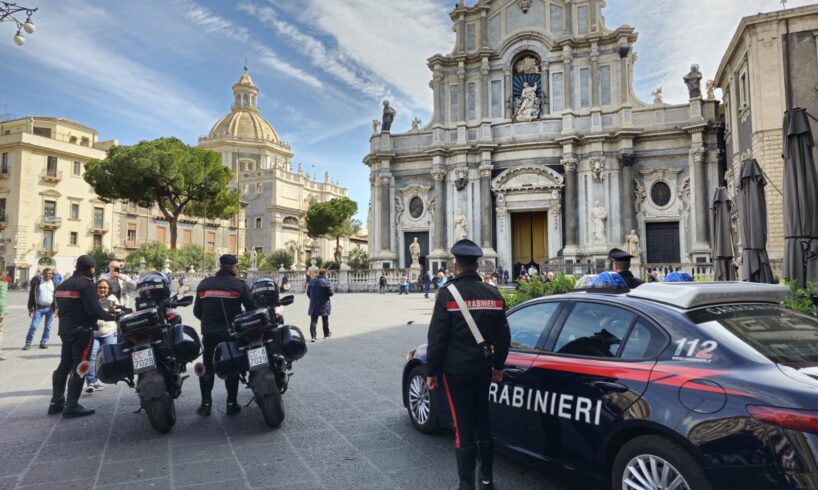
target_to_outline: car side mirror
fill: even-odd
[[[294,301],[294,296],[292,295],[286,295],[288,296],[284,296],[279,299],[279,304],[280,306],[284,306],[291,305]]]

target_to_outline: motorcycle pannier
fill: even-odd
[[[234,335],[244,335],[251,332],[263,330],[271,327],[272,325],[269,312],[267,308],[261,308],[238,315],[233,320],[233,331]]]
[[[124,352],[125,344],[104,344],[99,351],[96,361],[96,375],[99,380],[107,384],[112,384],[122,380],[133,376],[133,366],[130,353]]]
[[[127,336],[132,335],[162,327],[166,322],[160,315],[156,308],[148,308],[150,309],[135,312],[122,317],[119,321],[119,327],[122,333]]]
[[[302,332],[298,327],[289,325],[281,325],[275,331],[275,336],[276,344],[280,347],[288,361],[292,362],[300,359],[306,354],[307,346],[305,339]]]
[[[223,379],[229,376],[237,375],[241,373],[246,372],[249,368],[246,352],[238,349],[238,342],[221,342],[217,347],[214,353],[213,367],[218,377]]]
[[[192,327],[179,324],[173,327],[173,350],[176,356],[184,362],[188,363],[192,362],[201,355],[202,345],[197,332]]]

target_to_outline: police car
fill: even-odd
[[[818,489],[818,321],[779,306],[788,291],[785,286],[719,282],[713,283],[651,283],[623,293],[588,291],[533,299],[507,312],[513,345],[505,366],[503,382],[490,386],[491,427],[497,444],[505,449],[595,476],[593,489],[610,485],[616,489],[807,488]],[[421,432],[431,433],[442,427],[451,429],[451,418],[441,389],[429,393],[425,384],[426,345],[410,351],[403,375],[403,399],[412,423]]]

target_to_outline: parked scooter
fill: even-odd
[[[122,380],[136,390],[140,398],[140,407],[146,411],[150,423],[157,431],[165,433],[171,430],[176,420],[174,401],[181,393],[186,364],[193,361],[201,355],[202,346],[197,332],[191,327],[182,324],[182,319],[173,309],[193,304],[193,295],[184,295],[190,291],[190,286],[183,286],[171,297],[169,279],[162,273],[150,273],[138,281],[137,287],[136,312],[122,307],[124,315],[118,319],[119,343],[103,345],[97,358],[97,376],[104,383],[114,384]]]
[[[283,318],[280,307],[294,303],[292,294],[279,298],[277,283],[271,279],[264,278],[256,281],[252,288],[252,297],[259,309],[236,316],[230,327],[230,334],[235,340],[219,344],[214,354],[214,366],[216,374],[223,379],[230,376],[237,376],[253,391],[254,399],[261,410],[265,421],[271,428],[276,428],[283,422],[285,414],[281,395],[286,392],[292,372],[292,363],[306,355],[307,347],[302,331],[297,327],[283,324]]]

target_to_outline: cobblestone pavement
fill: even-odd
[[[106,386],[103,392],[82,395],[81,403],[98,411],[94,416],[66,420],[45,414],[50,395],[50,377],[58,361],[59,347],[55,319],[50,349],[21,351],[28,322],[24,293],[11,291],[4,352],[10,359],[0,363],[0,490],[16,488],[280,488],[295,489],[334,488],[451,488],[457,485],[451,433],[427,436],[413,430],[401,401],[400,377],[407,350],[424,341],[433,300],[417,295],[407,296],[366,294],[334,296],[331,320],[333,338],[310,345],[307,356],[295,364],[289,391],[284,396],[286,420],[278,430],[269,430],[255,404],[243,409],[239,416],[228,418],[224,415],[225,391],[219,379],[214,390],[214,414],[206,419],[194,414],[200,400],[195,375],[186,382],[183,394],[177,401],[177,422],[171,434],[157,434],[150,426],[144,413],[134,413],[139,407],[135,392],[123,384]],[[500,488],[571,488],[550,472],[522,460],[501,455],[496,460],[496,478]],[[284,311],[287,321],[308,330],[305,296],[298,295],[295,304]],[[184,320],[197,325],[189,309],[181,310]],[[249,402],[249,391],[242,389],[239,402]]]

